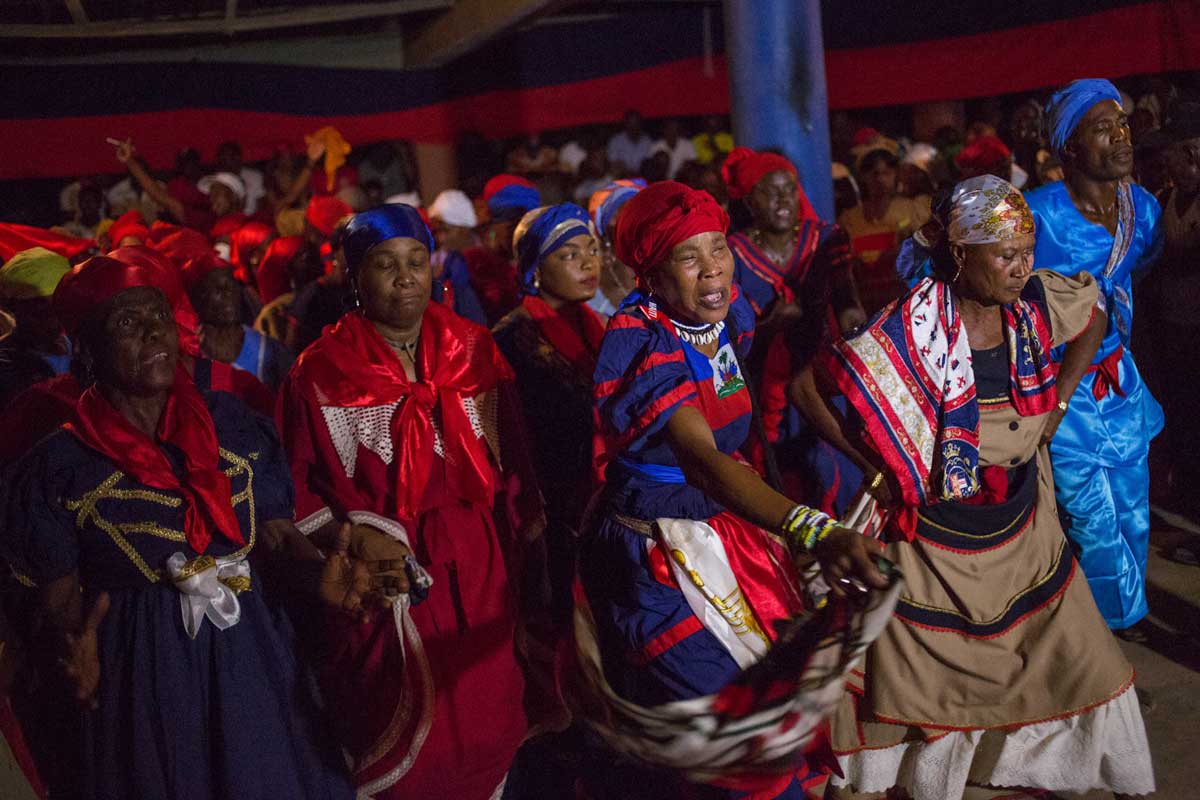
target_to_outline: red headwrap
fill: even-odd
[[[761,179],[772,172],[785,171],[791,174],[797,181],[798,195],[797,213],[800,220],[810,219],[816,220],[817,216],[800,184],[798,172],[793,163],[784,156],[768,152],[759,152],[746,147],[739,146],[732,150],[722,166],[721,175],[728,189],[729,197],[733,200],[743,199],[750,194]]]
[[[9,260],[16,254],[35,247],[42,247],[69,259],[73,258],[90,249],[95,245],[91,239],[75,237],[36,227],[12,223],[0,223],[0,263]]]
[[[309,202],[305,212],[305,218],[310,225],[326,238],[330,237],[339,221],[344,218],[353,214],[353,209],[347,204],[333,195],[326,195],[322,196],[314,196]]]
[[[532,189],[536,189],[535,184],[525,178],[516,175],[508,174],[500,174],[493,177],[486,182],[482,193],[482,197],[485,204],[497,193],[508,186],[515,185]]]
[[[215,252],[210,251],[190,259],[179,269],[184,285],[189,292],[211,272],[222,269],[231,270],[232,265],[219,257]]]
[[[641,276],[665,262],[675,246],[697,234],[713,231],[725,232],[729,222],[728,215],[709,193],[672,181],[653,183],[629,200],[624,206],[616,226],[614,246],[617,258]]]
[[[304,240],[299,236],[277,238],[271,241],[260,263],[256,278],[257,285],[262,303],[267,304],[288,290],[288,282],[287,267],[303,248]]]
[[[149,237],[149,231],[140,212],[136,209],[132,209],[116,219],[107,231],[109,241],[113,247],[119,247],[122,240],[127,237],[134,237],[139,239],[141,243],[145,243]]]
[[[260,222],[249,222],[232,233],[230,237],[230,260],[235,270],[235,277],[244,284],[253,284],[253,275],[251,271],[251,257],[254,251],[274,236],[274,229],[270,226]]]
[[[198,331],[199,327],[198,316],[193,308],[183,287],[178,268],[163,254],[147,246],[130,246],[117,249],[109,253],[109,257],[142,271],[139,275],[144,279],[145,283],[132,283],[117,290],[139,285],[157,286],[165,295],[172,308],[177,325],[180,352],[187,356],[196,357],[200,356]],[[138,280],[138,274],[125,279]]]
[[[248,219],[247,215],[242,212],[234,212],[223,216],[216,221],[209,232],[209,236],[214,240],[231,235],[236,230],[246,223]]]
[[[174,445],[184,458],[184,477],[181,481],[156,441],[135,427],[109,403],[94,385],[81,395],[72,420],[65,427],[84,444],[102,455],[139,483],[182,495],[184,503],[184,530],[189,546],[198,553],[204,553],[216,529],[237,545],[246,544],[232,506],[229,478],[219,469],[217,440],[213,420],[189,373],[179,364],[158,428],[157,440]],[[60,283],[53,300],[55,309],[68,328],[76,333],[80,322],[121,291],[138,286],[160,286],[162,273],[139,258],[130,263],[99,255],[76,266]]]
[[[987,173],[993,168],[1007,164],[1011,156],[1011,151],[998,137],[989,135],[980,137],[964,147],[955,158],[955,164],[961,169],[971,168]]]
[[[213,251],[211,242],[207,237],[193,229],[180,227],[159,236],[156,240],[152,233],[152,247],[170,259],[177,266],[181,266],[189,260]]]

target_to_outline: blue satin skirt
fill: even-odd
[[[1054,480],[1060,512],[1065,512],[1064,528],[1073,545],[1100,612],[1111,629],[1128,628],[1148,614],[1145,591],[1149,527],[1149,475],[1147,458],[1150,440],[1163,428],[1163,412],[1139,374],[1131,354],[1126,350],[1120,364],[1120,384],[1125,396],[1111,392],[1097,401],[1092,392],[1095,374],[1086,374],[1071,399],[1069,410],[1050,445]]]

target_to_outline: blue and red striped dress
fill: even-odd
[[[766,532],[737,517],[699,489],[687,483],[663,433],[670,417],[683,406],[696,407],[709,423],[718,449],[733,456],[747,439],[751,423],[751,403],[741,366],[753,339],[755,310],[736,286],[717,352],[711,359],[680,338],[671,319],[646,296],[624,307],[611,319],[600,350],[595,376],[600,461],[606,465],[599,523],[583,535],[579,578],[596,624],[606,680],[622,696],[645,707],[715,693],[742,670],[725,645],[693,611],[674,576],[667,551],[653,530],[655,520],[700,520],[716,530],[745,600],[762,632],[774,639],[774,622],[800,611],[801,602],[786,551]],[[785,776],[774,791],[753,794],[755,798],[804,797],[801,777]]]

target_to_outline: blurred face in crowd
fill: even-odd
[[[82,187],[79,192],[77,200],[80,222],[86,225],[95,225],[100,219],[102,208],[102,196],[100,190],[94,187]]]
[[[1200,139],[1193,139],[1187,141],[1176,143],[1166,150],[1166,167],[1170,179],[1181,192],[1190,194],[1200,191]]]
[[[625,117],[623,123],[623,130],[630,138],[639,138],[642,132],[642,117],[636,112],[630,112]]]
[[[437,248],[452,251],[461,251],[469,248],[473,245],[471,228],[449,224],[439,218],[433,218],[431,228]]]
[[[491,249],[498,254],[511,260],[514,256],[512,245],[512,237],[519,220],[493,220],[488,227],[488,242]]]
[[[240,286],[229,269],[217,269],[209,272],[191,291],[190,296],[200,321],[205,324],[219,326],[237,325],[240,321]]]
[[[797,223],[798,199],[799,188],[796,178],[788,170],[777,170],[766,175],[757,182],[746,200],[754,219],[755,225],[761,231],[772,233],[783,233],[794,229]]]
[[[1032,233],[996,242],[972,245],[952,245],[951,250],[956,262],[962,264],[962,270],[958,281],[954,285],[955,292],[962,297],[975,300],[985,305],[1013,304],[1019,297],[1033,269],[1035,237]]]
[[[733,258],[723,232],[713,231],[695,235],[675,246],[665,264],[656,269],[650,277],[651,287],[683,322],[702,324],[716,323],[725,319],[729,308],[733,275]]]
[[[1026,103],[1020,106],[1014,111],[1011,123],[1011,128],[1015,145],[1041,143],[1041,125],[1039,112],[1033,105]]]
[[[664,124],[663,131],[663,137],[668,144],[674,146],[681,135],[679,120],[670,119]]]
[[[101,322],[85,340],[85,349],[92,362],[93,373],[100,384],[116,389],[127,395],[144,397],[153,396],[169,389],[173,382],[178,355],[177,329],[171,308],[162,292],[155,288],[142,286],[125,290],[111,300]]]
[[[371,248],[354,276],[356,289],[363,312],[369,320],[399,335],[417,329],[431,295],[432,275],[429,252],[425,244],[409,237],[396,237],[385,241]]]
[[[560,247],[543,258],[537,269],[539,291],[543,299],[552,307],[557,308],[567,304],[588,301],[595,295],[599,281],[600,257],[599,244],[593,235],[581,234],[568,240]]]
[[[898,181],[897,185],[899,194],[909,198],[913,198],[923,194],[931,196],[934,192],[933,182],[929,174],[913,163],[901,163],[897,169]]]
[[[888,198],[895,194],[897,183],[897,171],[887,154],[878,151],[874,154],[868,154],[863,161],[863,170],[861,175],[862,189],[865,197],[873,199]]]
[[[1127,115],[1115,100],[1104,100],[1094,106],[1083,116],[1063,149],[1063,158],[1065,163],[1096,181],[1113,181],[1122,179],[1132,174],[1134,163],[1130,128]]]
[[[232,142],[226,142],[219,147],[217,154],[217,165],[220,170],[230,172],[238,175],[242,167],[242,153],[239,145]]]
[[[214,182],[210,188],[209,197],[210,207],[213,213],[219,217],[232,213],[240,208],[241,204],[235,192],[224,184],[219,182]]]

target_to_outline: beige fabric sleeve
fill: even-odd
[[[1075,339],[1089,324],[1098,299],[1098,289],[1094,277],[1085,271],[1072,276],[1063,275],[1050,270],[1035,270],[1033,274],[1040,279],[1051,321],[1053,347]]]

